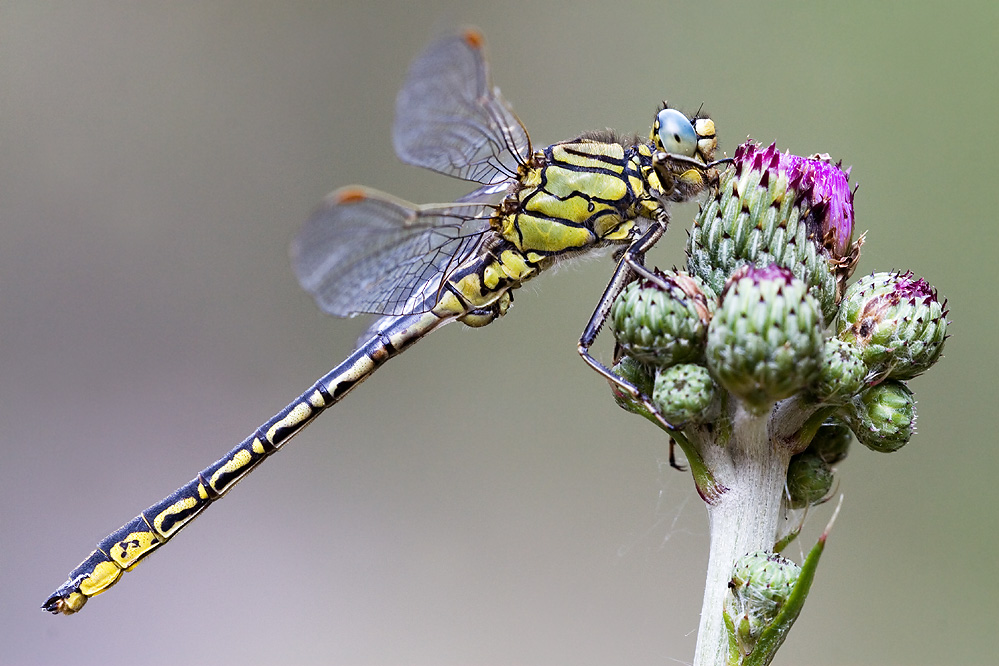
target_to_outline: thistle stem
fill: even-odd
[[[729,641],[723,618],[723,605],[736,560],[747,553],[759,550],[772,550],[777,536],[788,464],[791,456],[790,450],[773,442],[771,438],[768,415],[756,416],[739,408],[734,416],[730,439],[727,443],[708,440],[698,442],[701,455],[718,480],[727,490],[714,504],[707,504],[710,527],[710,551],[694,666],[723,666],[729,663]]]

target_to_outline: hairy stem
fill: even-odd
[[[710,551],[694,666],[722,666],[728,663],[729,642],[723,619],[723,605],[735,562],[741,556],[757,550],[772,551],[777,535],[790,451],[772,440],[767,415],[757,416],[738,408],[733,417],[733,427],[728,442],[699,441],[701,454],[719,483],[727,489],[717,502],[707,505],[710,525]]]

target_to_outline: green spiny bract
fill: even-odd
[[[824,343],[822,317],[818,303],[807,293],[806,286],[787,269],[776,266],[762,268],[746,265],[736,271],[727,284],[719,307],[709,325],[706,355],[708,368],[723,387],[738,397],[754,412],[762,413],[779,400],[790,396],[813,383],[818,374]]]
[[[909,379],[925,371],[940,358],[946,337],[946,303],[939,300],[936,291],[922,279],[915,279],[911,273],[885,273],[881,272],[863,277],[847,289],[835,323],[835,331],[839,339],[849,342],[857,347],[873,381],[879,381],[884,378]]]
[[[706,367],[694,364],[680,364],[657,371],[653,396],[654,403],[666,420],[674,425],[680,426],[689,423],[704,423],[717,413],[719,404],[719,390]]]
[[[611,309],[609,325],[624,353],[643,363],[660,367],[694,361],[702,357],[707,328],[716,300],[714,293],[705,289],[701,281],[684,273],[656,271],[656,280],[638,279],[629,284],[616,299]]]
[[[747,263],[763,266],[774,264],[788,269],[807,285],[809,292],[820,302],[825,320],[831,321],[845,284],[857,263],[861,241],[851,245],[853,226],[852,194],[848,186],[848,172],[830,163],[825,156],[801,157],[779,152],[774,144],[763,150],[751,141],[738,147],[734,159],[735,167],[727,169],[722,175],[714,198],[706,203],[695,221],[687,246],[689,272],[701,278],[712,289],[719,291],[738,266]]]
[[[912,393],[903,382],[895,380],[888,380],[862,392],[839,410],[839,414],[848,425],[861,443],[872,450],[880,452],[893,452],[905,445],[909,440],[914,430],[915,415],[915,401]]]

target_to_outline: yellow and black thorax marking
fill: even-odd
[[[653,148],[650,144],[634,142],[629,146],[609,135],[603,140],[595,135],[555,144],[537,153],[522,167],[517,181],[491,221],[493,235],[485,240],[481,251],[456,268],[449,276],[434,310],[440,314],[450,313],[489,306],[513,288],[559,260],[608,244],[629,242],[635,235],[637,217],[653,218],[661,204],[649,191],[661,188],[652,162]]]
[[[626,144],[598,134],[555,144],[536,154],[522,170],[521,177],[493,222],[496,231],[522,253],[529,263],[536,264],[574,254],[603,244],[626,242],[633,237],[636,217],[652,218],[660,204],[650,195],[650,188],[659,189],[659,181],[652,167],[652,147],[644,143]]]

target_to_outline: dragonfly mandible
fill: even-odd
[[[512,302],[512,290],[559,261],[606,246],[630,247],[629,264],[623,260],[601,303],[611,298],[642,253],[666,231],[669,203],[691,199],[718,177],[712,161],[717,145],[713,121],[705,117],[690,118],[664,105],[656,114],[649,140],[619,136],[609,130],[591,133],[534,152],[528,133],[490,80],[480,32],[470,28],[440,38],[415,59],[398,97],[393,135],[396,152],[402,161],[480,184],[479,188],[452,204],[415,205],[369,188],[354,186],[335,190],[306,224],[292,246],[293,265],[299,281],[324,311],[335,316],[382,315],[350,356],[217,461],[197,473],[193,479],[100,541],[97,547],[42,606],[53,613],[75,614],[90,598],[109,589],[128,571],[174,536],[253,469],[383,364],[440,326],[456,320],[473,327],[486,325],[505,313]]]

